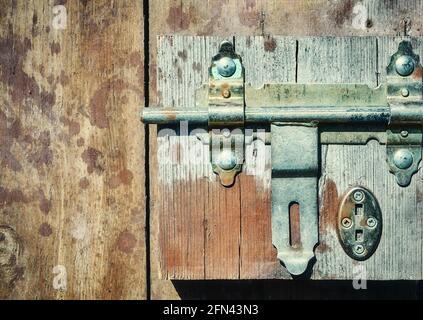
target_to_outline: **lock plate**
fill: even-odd
[[[361,187],[355,187],[348,191],[341,202],[338,214],[338,233],[340,242],[344,250],[352,259],[362,261],[368,259],[376,250],[382,234],[382,215],[380,207],[376,198],[368,189]]]

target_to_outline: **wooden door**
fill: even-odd
[[[154,209],[153,214],[159,217],[158,243],[160,256],[161,276],[166,279],[290,279],[291,277],[277,259],[271,236],[270,192],[271,168],[270,146],[258,141],[246,147],[246,162],[243,170],[232,187],[226,188],[220,184],[209,163],[208,150],[194,135],[163,135],[164,129],[160,126],[157,142],[157,167],[152,178],[155,192],[153,196]],[[311,274],[311,279],[352,279],[357,268],[364,268],[368,280],[421,279],[423,275],[422,262],[422,213],[421,196],[423,185],[421,171],[414,177],[410,186],[401,188],[387,168],[385,146],[371,140],[367,145],[338,145],[322,146],[321,153],[322,172],[319,185],[320,193],[319,245],[316,249],[316,262]],[[294,82],[299,83],[360,83],[375,87],[386,81],[386,68],[402,37],[323,37],[315,38],[238,36],[230,39],[235,45],[236,52],[242,56],[246,75],[246,85],[260,87],[266,83]],[[168,107],[191,107],[195,105],[195,90],[207,82],[209,61],[223,38],[203,37],[164,36],[158,38],[158,90],[160,103]],[[376,253],[369,259],[363,262],[353,260],[345,254],[338,240],[336,229],[339,201],[349,188],[357,185],[365,187],[373,192],[381,205],[384,223],[382,238]],[[418,54],[423,54],[423,44],[421,38],[411,39]]]
[[[286,52],[292,57],[298,36],[341,36],[422,35],[422,0],[329,0],[247,0],[153,0],[97,1],[77,0],[0,0],[0,215],[0,298],[17,299],[92,299],[235,298],[376,297],[398,295],[413,297],[417,295],[416,282],[373,283],[365,292],[354,292],[350,282],[328,281],[302,282],[267,280],[235,281],[170,281],[169,278],[282,278],[287,276],[274,260],[274,250],[269,244],[269,164],[255,161],[254,150],[249,150],[249,168],[259,168],[265,173],[259,176],[241,174],[234,189],[222,190],[205,161],[200,169],[174,168],[163,173],[157,171],[157,146],[176,142],[157,141],[154,129],[143,126],[138,117],[141,109],[170,99],[170,79],[180,82],[187,92],[175,94],[175,98],[192,100],[192,90],[206,79],[206,67],[220,40],[239,35],[239,49],[252,69],[256,59],[264,61],[264,68],[249,79],[255,86],[270,80],[293,81],[296,75],[288,58],[279,53]],[[321,199],[321,223],[328,224],[325,212],[334,212],[339,197],[348,184],[361,179],[353,170],[342,180],[339,172],[327,164]],[[187,217],[186,209],[202,214],[190,216],[189,224],[181,225],[179,220],[169,236],[175,237],[175,231],[191,234],[194,238],[179,245],[186,253],[177,252],[165,265],[159,219]],[[415,218],[411,203],[421,210],[421,192],[416,181],[416,193],[398,191],[393,185],[391,191],[399,196],[386,198],[386,206],[399,208],[407,215],[394,218],[401,231]],[[328,271],[333,266],[337,276],[345,271],[332,262],[339,249],[334,237],[330,235],[321,237],[330,248],[318,247],[321,264],[314,269]],[[370,170],[379,170],[351,157],[343,166],[364,170],[368,185],[382,198],[387,196],[386,186],[380,187],[378,180],[371,178]],[[421,265],[416,247],[408,249],[410,262],[400,279],[410,275],[417,279]],[[392,256],[382,262],[384,278],[389,272],[399,276],[400,262]],[[162,37],[158,47],[157,35],[207,36],[202,45],[195,44],[200,38],[178,39],[174,47],[168,37]],[[362,73],[343,79],[375,83],[368,69]],[[320,79],[305,78],[307,73],[297,73],[298,81],[336,81],[332,74]],[[330,146],[327,158],[346,157],[352,150],[338,151]],[[382,157],[382,149],[372,144],[369,148],[373,157]],[[302,72],[317,65],[303,57]],[[337,43],[337,56],[351,45]],[[301,42],[302,46],[318,49],[316,44]],[[173,186],[165,185],[170,178],[180,181]],[[409,234],[405,240],[417,239],[420,234]],[[364,48],[366,43],[356,42],[355,48]],[[159,59],[166,66],[158,73]],[[314,276],[330,279],[330,273]],[[196,150],[187,151],[203,153],[195,141]],[[294,36],[291,40],[275,36]],[[165,54],[164,48],[171,50],[173,54]],[[203,244],[203,251],[197,251],[199,244]],[[349,75],[340,65],[344,77]],[[348,266],[344,274],[352,275]]]

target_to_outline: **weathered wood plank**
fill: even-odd
[[[421,189],[421,179],[413,179],[413,184],[408,188],[399,188],[385,163],[385,148],[374,141],[365,146],[336,145],[322,146],[322,160],[320,234],[320,244],[316,251],[317,262],[313,270],[312,279],[352,279],[357,266],[365,266],[367,279],[418,279],[422,278],[421,253],[421,226],[416,224],[416,231],[409,232],[409,226],[421,222],[415,199],[416,191]],[[234,186],[228,189],[221,187],[211,172],[207,157],[196,157],[195,166],[207,171],[206,175],[186,175],[182,169],[188,171],[194,167],[178,159],[173,165],[166,164],[158,170],[168,178],[165,183],[171,189],[176,182],[173,199],[162,199],[167,209],[160,213],[163,226],[172,221],[173,232],[168,240],[160,243],[165,257],[191,250],[186,256],[190,263],[183,264],[183,260],[169,261],[163,266],[170,279],[247,278],[291,278],[277,261],[271,241],[270,216],[270,172],[269,147],[261,148],[261,155],[256,145],[247,147],[246,167]],[[246,82],[259,86],[266,82],[297,81],[301,83],[361,83],[376,87],[378,78],[382,79],[387,59],[396,49],[392,39],[368,37],[344,38],[289,38],[237,37],[234,42],[244,58],[247,78]],[[353,261],[344,252],[338,241],[335,224],[339,199],[350,187],[357,184],[368,188],[374,192],[382,207],[385,227],[379,248],[371,258],[364,262]],[[193,101],[185,101],[182,95],[192,90],[190,96],[200,84],[192,85],[190,69],[197,62],[190,60],[189,54],[181,53],[182,48],[191,48],[195,53],[208,38],[178,37],[162,37],[171,47],[161,47],[160,52],[167,58],[159,60],[159,70],[174,63],[167,75],[171,80],[178,71],[178,67],[188,73],[180,73],[179,81],[172,81],[160,70],[159,91],[168,83],[165,104],[179,106],[193,105]],[[172,150],[177,146],[185,150],[191,148],[186,144],[199,145],[195,137],[172,138],[170,144],[165,145],[159,141],[159,149]],[[208,194],[193,193],[190,183],[209,180]],[[204,203],[204,196],[207,202],[204,218],[198,212],[192,211],[190,203]],[[184,231],[184,224],[188,225],[197,217],[195,224],[198,235]],[[169,206],[188,207],[183,212],[168,210]],[[190,271],[205,269],[204,276],[199,271],[196,278]],[[201,65],[208,66],[207,56],[202,56]],[[188,150],[185,162],[196,156]],[[182,192],[178,183],[182,178],[186,183]],[[165,230],[160,229],[161,238],[169,237]],[[176,61],[174,57],[178,55],[189,58]],[[201,229],[204,228],[204,242],[202,247]],[[196,246],[187,245],[186,241],[193,242]],[[217,256],[220,261],[219,265],[214,264]],[[198,263],[188,257],[199,258]],[[206,260],[200,259],[202,252]],[[239,275],[236,268],[239,262]],[[170,170],[177,170],[167,175]],[[410,263],[410,268],[403,268]]]
[[[115,2],[103,1],[90,2],[62,1],[63,6],[55,7],[56,1],[4,1],[0,2],[0,146],[1,169],[0,177],[0,297],[12,299],[125,299],[141,299],[146,297],[144,226],[145,228],[143,135],[142,126],[136,117],[143,102],[143,31],[142,1]]]
[[[172,278],[237,278],[239,274],[239,233],[232,233],[233,226],[239,230],[240,208],[239,196],[239,188],[222,188],[208,165],[209,161],[208,149],[194,136],[162,136],[163,129],[158,134],[158,180],[164,189],[159,193],[173,195],[160,203],[164,205],[158,213],[160,227],[159,242],[164,251],[161,262],[164,267],[164,276]],[[208,68],[211,58],[222,39],[214,38],[205,38],[199,41],[195,37],[175,38],[164,37],[159,40],[158,71],[158,89],[164,105],[179,107],[188,107],[194,105],[195,90],[208,79]],[[216,223],[222,220],[226,223]]]
[[[281,1],[269,0],[238,1],[230,0],[220,1],[178,0],[167,0],[163,1],[150,1],[150,32],[150,103],[157,103],[156,76],[156,59],[157,51],[156,36],[165,34],[184,35],[206,35],[223,36],[244,35],[248,36],[257,35],[318,36],[373,35],[393,35],[404,34],[404,19],[408,17],[410,22],[406,26],[407,32],[413,36],[422,35],[420,13],[423,8],[423,1],[417,0],[393,1],[389,0],[375,1],[370,0],[332,1],[285,0]],[[157,246],[152,245],[152,267],[151,294],[154,299],[175,298],[189,296],[214,297],[223,295],[204,294],[206,290],[213,289],[201,284],[183,286],[179,284],[176,289],[172,282],[158,279]],[[260,282],[249,283],[256,292],[263,292],[263,296],[280,297],[282,283],[266,283],[266,290],[261,290]],[[154,177],[154,157],[156,145],[154,130],[150,130],[150,163],[152,167],[151,173]],[[336,189],[327,187],[325,207],[336,206],[332,199],[337,199]],[[248,290],[241,286],[234,285],[231,289],[220,290],[218,283],[216,293],[226,292],[235,297],[237,288],[247,294]],[[322,286],[322,291],[336,292],[335,297],[343,296],[346,290],[331,286]],[[152,215],[151,226],[153,238],[158,236],[157,216]],[[290,294],[291,290],[285,285],[288,298],[300,295]],[[152,207],[161,202],[154,194]],[[363,19],[363,11],[359,4],[364,4],[367,19]],[[272,284],[277,287],[273,293],[267,293]],[[314,288],[304,287],[303,293],[312,292]],[[155,190],[155,181],[152,177],[151,189]],[[353,26],[353,21],[360,22]],[[400,288],[397,292],[405,292]]]
[[[271,227],[270,214],[271,210],[270,191],[271,167],[270,145],[264,145],[263,141],[257,140],[250,145],[246,145],[246,159],[244,169],[244,174],[240,176],[241,200],[241,230],[240,259],[240,278],[245,279],[277,278],[281,277],[280,273],[284,272],[276,258],[276,251],[271,244]],[[236,51],[242,56],[244,66],[246,70],[246,85],[251,85],[258,88],[266,83],[279,82],[295,82],[296,64],[296,50],[297,44],[295,38],[251,37],[242,37],[236,37]],[[245,104],[250,105],[247,95]]]
[[[380,164],[374,162],[375,157],[374,153],[378,146],[371,144],[367,146],[359,146],[333,145],[326,147],[322,146],[322,176],[320,182],[321,205],[320,222],[320,245],[316,253],[317,262],[314,268],[313,278],[342,278],[347,279],[352,278],[353,265],[359,264],[350,259],[344,252],[339,243],[336,231],[336,218],[338,210],[338,200],[350,185],[360,184],[374,191],[373,181],[390,173],[382,172],[379,178],[372,174],[375,167],[383,168],[385,163],[383,159]],[[298,82],[348,83],[353,82],[367,84],[372,87],[376,86],[377,59],[376,38],[333,38],[313,39],[300,41],[298,60]],[[366,262],[366,267],[373,263],[375,255]],[[372,178],[371,182],[366,181]]]
[[[355,270],[364,270],[367,279],[421,279],[423,275],[421,260],[422,225],[416,205],[415,195],[417,186],[421,186],[422,181],[417,175],[409,187],[403,189],[397,185],[394,178],[387,170],[385,147],[372,140],[367,146],[331,145],[322,149],[323,174],[321,180],[321,218],[320,222],[321,244],[317,252],[317,261],[312,278],[325,278],[348,279],[353,278]],[[380,75],[380,80],[385,82],[386,68],[390,55],[396,51],[399,41],[385,38],[358,38],[354,39],[323,39],[301,42],[298,59],[298,82],[353,82],[366,83],[373,87],[377,86],[376,73]],[[343,253],[336,234],[336,215],[338,207],[338,201],[347,190],[353,185],[361,185],[373,191],[379,202],[383,211],[384,227],[382,238],[378,249],[371,258],[363,262],[355,262]]]

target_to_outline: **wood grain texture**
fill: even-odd
[[[235,34],[248,36],[261,35],[268,37],[273,35],[304,36],[402,35],[404,31],[413,36],[422,35],[420,14],[423,3],[419,0],[394,1],[390,0],[375,1],[369,0],[336,1],[272,0],[238,1],[232,0],[210,1],[182,0],[149,1],[150,65],[150,88],[149,93],[151,105],[157,103],[157,47],[156,36],[169,34],[180,35],[205,35],[230,37]],[[225,292],[231,296],[248,297],[247,287],[251,286],[255,292],[262,292],[262,296],[283,297],[287,298],[313,296],[312,292],[335,292],[333,296],[345,296],[346,290],[329,285],[319,288],[306,285],[295,294],[289,285],[280,283],[267,283],[261,286],[259,282],[249,283],[246,288],[242,285],[216,284],[205,285],[201,284],[174,283],[159,279],[159,264],[157,250],[158,221],[157,217],[159,201],[156,194],[152,194],[151,207],[152,252],[151,269],[151,295],[153,299],[189,297],[223,297]],[[150,130],[150,153],[151,175],[155,175],[156,136],[154,130]],[[336,188],[326,184],[326,207],[336,207],[337,203],[332,200],[338,197]],[[353,26],[353,20],[359,18],[355,6],[360,3],[365,4],[367,19],[361,21],[358,28]],[[156,190],[155,179],[151,178],[151,190]],[[245,295],[238,295],[238,290],[243,291]],[[397,292],[405,292],[400,287]],[[273,284],[276,290],[270,290]],[[385,294],[384,289],[378,294]],[[256,182],[251,182],[252,187]],[[418,208],[423,208],[418,203]],[[409,18],[406,24],[405,18]],[[261,290],[265,286],[267,290]]]
[[[287,276],[286,272],[281,267],[276,258],[276,250],[271,244],[269,247],[269,235],[271,235],[271,223],[270,219],[271,205],[270,185],[271,173],[271,152],[270,145],[265,145],[260,139],[246,146],[246,161],[243,169],[244,174],[239,177],[241,193],[241,219],[240,268],[240,279],[256,279],[281,278],[283,273]],[[295,61],[296,57],[297,41],[293,38],[279,38],[255,36],[255,37],[242,36],[236,38],[236,51],[242,56],[244,66],[246,70],[245,83],[257,88],[261,87],[264,83],[285,82],[295,82],[296,65]],[[246,104],[251,105],[248,95],[246,97]]]
[[[239,230],[240,214],[240,202],[233,199],[239,199],[239,188],[222,188],[208,165],[208,149],[194,136],[186,136],[181,139],[177,136],[163,135],[167,129],[161,128],[158,134],[158,182],[164,187],[158,194],[169,195],[160,213],[160,245],[167,250],[163,253],[162,258],[174,260],[164,264],[173,266],[165,272],[172,278],[237,278],[239,273],[239,234],[231,232],[230,228],[235,225]],[[194,104],[195,89],[199,87],[207,76],[207,68],[200,68],[209,64],[210,57],[222,39],[209,38],[199,42],[193,37],[187,38],[164,38],[159,40],[159,91],[164,105],[179,107],[188,107]],[[202,190],[201,197],[192,197],[196,190]],[[192,270],[185,268],[188,264],[193,266]],[[185,233],[186,237],[181,238],[180,235]],[[226,223],[216,223],[223,220]],[[202,179],[204,175],[209,178]],[[225,270],[220,269],[223,265]]]
[[[0,5],[0,153],[2,168],[0,172],[0,297],[11,299],[141,299],[146,297],[144,229],[145,225],[143,135],[142,126],[136,116],[143,101],[143,28],[142,5],[140,1],[11,1],[1,0]],[[53,21],[59,14],[52,9],[60,2],[67,11],[66,29],[57,29]]]
[[[213,0],[205,2],[200,0],[165,0],[163,1],[150,1],[149,6],[150,23],[149,27],[150,39],[150,70],[151,78],[150,97],[153,103],[157,100],[156,81],[157,45],[156,36],[173,34],[178,35],[223,36],[243,35],[248,36],[258,35],[265,36],[277,35],[292,36],[364,36],[368,35],[395,36],[407,34],[411,36],[422,35],[423,29],[420,13],[423,8],[423,2],[419,0],[344,0],[247,0],[242,1],[228,0]]]
[[[166,138],[165,144],[159,138],[158,145],[159,150],[180,150],[178,159],[170,164],[165,162],[170,156],[159,154],[158,161],[164,165],[159,168],[159,182],[172,190],[163,192],[174,196],[159,199],[164,205],[164,210],[159,213],[161,225],[171,225],[173,231],[170,236],[168,231],[160,227],[159,235],[162,254],[162,267],[167,278],[174,279],[221,279],[291,278],[277,260],[271,240],[270,215],[270,159],[267,146],[259,150],[254,146],[247,147],[244,171],[232,188],[223,188],[210,172],[206,149],[201,157],[195,157],[190,148],[197,150],[198,142],[195,137],[179,137]],[[312,279],[352,279],[359,266],[364,266],[367,280],[408,279],[421,279],[423,275],[421,250],[422,244],[422,221],[417,204],[416,195],[422,187],[421,175],[414,177],[412,185],[406,189],[397,186],[394,176],[390,174],[385,159],[385,148],[374,141],[365,146],[335,145],[322,147],[322,177],[320,183],[321,212],[320,221],[320,244],[316,251],[317,261],[313,269]],[[246,70],[246,82],[259,87],[267,82],[283,82],[316,83],[362,83],[376,88],[377,79],[384,79],[389,56],[395,52],[399,39],[368,37],[285,38],[281,37],[235,37],[236,48],[243,57]],[[336,234],[336,221],[339,199],[351,186],[360,185],[372,190],[381,205],[385,227],[379,248],[373,256],[364,262],[353,261],[344,253]],[[195,65],[209,66],[207,56],[196,54],[205,43],[218,45],[208,37],[160,37],[158,90],[164,93],[163,104],[177,107],[193,105],[192,97],[202,81],[199,77],[194,82],[190,68]],[[187,250],[185,264],[183,259],[171,261],[165,259],[178,253],[182,257]],[[191,167],[206,170],[206,174],[186,175],[192,171]],[[191,188],[200,183],[208,183],[208,188]],[[419,51],[423,49],[418,38],[415,44]],[[162,71],[168,65],[174,72]],[[202,83],[207,83],[207,76],[203,73]],[[195,162],[190,166],[188,161],[195,158]],[[187,48],[188,52],[181,54],[182,48]],[[206,193],[193,193],[194,189]],[[185,228],[191,228],[197,232],[190,232]],[[187,149],[186,156],[180,156]],[[178,79],[171,79],[178,74]],[[261,165],[263,170],[257,170]]]
[[[349,279],[354,277],[354,270],[364,270],[368,279],[389,279],[393,280],[406,279],[421,279],[423,275],[421,250],[422,236],[421,213],[417,207],[416,193],[422,186],[421,172],[414,177],[411,185],[403,189],[396,184],[394,176],[387,171],[385,147],[372,140],[367,146],[336,145],[325,146],[322,151],[321,205],[321,215],[320,224],[321,244],[317,251],[317,261],[312,278],[328,278]],[[401,38],[366,38],[340,39],[330,38],[301,41],[298,58],[298,82],[330,82],[334,83],[349,82],[365,83],[376,88],[378,81],[385,82],[386,70],[391,54],[395,52]],[[378,200],[383,213],[383,233],[378,249],[371,258],[363,262],[355,262],[343,253],[336,234],[336,214],[339,201],[349,188],[356,185],[361,185],[372,191]],[[413,43],[420,56],[422,47],[420,39]]]
[[[136,116],[143,101],[143,31],[142,1],[16,1],[0,0],[0,140],[0,154],[2,166],[0,173],[0,248],[5,254],[0,255],[0,298],[145,298],[144,199],[144,168],[142,127]],[[271,35],[375,35],[422,34],[421,18],[422,0],[334,1],[259,0],[235,1],[164,0],[150,2],[150,66],[150,102],[157,102],[156,78],[157,56],[156,34],[169,34],[232,36],[237,35],[263,35],[271,39]],[[156,138],[154,130],[150,130],[150,151],[152,203],[151,292],[153,298],[244,297],[292,298],[311,297],[337,297],[351,287],[349,282],[337,290],[330,283],[301,285],[278,282],[211,282],[195,284],[158,280],[158,213],[164,209],[158,197],[162,197],[160,184],[156,183]],[[68,13],[68,26],[66,30],[52,29],[53,5],[64,4]],[[259,275],[273,266],[262,268],[243,255],[252,249],[240,253],[240,276],[251,273]],[[323,199],[326,207],[335,208],[339,190],[327,180]],[[54,290],[53,283],[61,268],[53,270],[57,266],[67,267],[67,291]],[[247,198],[260,184],[249,177],[238,179],[243,186],[239,197]],[[368,17],[358,29],[351,24],[358,15],[354,8],[361,2],[368,11]],[[190,187],[192,192],[208,193],[207,184],[196,183],[192,185],[182,185],[178,192]],[[190,198],[190,211],[218,210],[209,203],[201,209],[195,199]],[[416,184],[416,210],[422,211],[422,188]],[[414,296],[414,291],[404,285],[394,285],[393,289]],[[188,232],[204,232],[194,228],[202,218],[196,216]],[[252,214],[267,210],[265,199]],[[241,215],[245,225],[258,217]],[[257,237],[270,226],[264,220]],[[265,261],[272,253],[256,251]],[[377,293],[386,297],[387,291],[378,285]],[[379,297],[368,290],[360,297]],[[240,212],[247,209],[241,202]],[[197,169],[209,175],[208,169]],[[409,194],[405,198],[413,200],[413,195]],[[185,263],[188,258],[179,253]]]

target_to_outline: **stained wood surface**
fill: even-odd
[[[335,286],[328,282],[309,283],[260,281],[236,282],[174,282],[158,279],[158,213],[163,207],[156,193],[156,141],[154,130],[150,130],[151,243],[151,290],[145,281],[144,212],[144,184],[143,132],[136,115],[143,102],[143,14],[141,1],[22,1],[0,0],[0,47],[1,145],[2,169],[0,173],[0,222],[10,244],[6,245],[6,255],[0,257],[0,297],[12,298],[144,298],[149,289],[153,299],[173,298],[242,297],[293,298],[314,297],[341,297],[351,288],[351,282]],[[235,35],[329,35],[397,35],[406,32],[414,36],[422,33],[421,18],[422,2],[418,0],[394,1],[349,0],[343,1],[250,0],[246,1],[224,0],[205,1],[195,0],[144,1],[149,5],[147,33],[149,37],[149,93],[151,105],[157,102],[156,70],[157,64],[157,34],[211,35],[229,37]],[[53,17],[52,6],[62,4],[68,9],[68,26],[67,30],[52,30]],[[54,290],[52,282],[57,275],[52,269],[64,265],[67,271],[67,291]],[[350,297],[376,297],[389,295],[385,287],[373,284],[364,294],[353,291]],[[358,28],[351,24],[358,14],[355,8],[359,3],[364,4],[368,12],[368,19]],[[241,251],[241,272],[263,274]],[[393,284],[390,288],[411,297],[416,291],[405,284]],[[242,195],[245,199],[247,190],[255,195],[256,181],[249,178]],[[264,211],[267,202],[254,202]],[[132,84],[133,89],[124,88],[126,82]],[[246,216],[246,221],[255,220],[254,216]],[[126,174],[131,183],[124,184]],[[260,231],[270,227],[263,224]],[[83,152],[87,162],[81,160]]]
[[[159,216],[159,237],[162,277],[172,279],[226,279],[291,278],[279,263],[271,241],[270,206],[270,146],[249,146],[246,150],[246,164],[233,187],[225,189],[211,172],[206,146],[194,137],[163,136],[158,139],[158,150],[168,150],[170,154],[158,154],[158,183],[167,188],[159,194],[173,195],[159,198],[164,207]],[[421,172],[415,176],[411,185],[406,188],[399,187],[386,164],[385,147],[373,141],[364,146],[346,145],[323,146],[322,151],[322,176],[320,180],[320,244],[316,250],[317,261],[313,269],[312,279],[353,279],[358,266],[363,266],[368,280],[409,279],[417,280],[423,278],[422,257],[422,236],[421,199],[416,198],[423,186]],[[259,87],[266,83],[282,82],[317,83],[363,83],[375,88],[379,81],[385,81],[385,69],[401,38],[363,37],[283,38],[285,37],[239,37],[234,38],[236,51],[241,54],[246,72],[246,83]],[[195,91],[201,84],[207,82],[207,71],[213,51],[218,49],[216,38],[201,37],[163,36],[158,40],[158,88],[163,105],[177,107],[193,107]],[[345,254],[336,236],[336,221],[340,197],[356,184],[372,190],[382,207],[384,228],[379,248],[373,256],[364,262],[353,261]],[[413,42],[417,53],[423,53],[421,38]]]
[[[17,299],[140,299],[146,298],[144,229],[145,225],[144,144],[142,126],[137,117],[143,98],[143,10],[141,1],[4,1],[0,2],[0,159],[2,167],[0,171],[0,298]],[[66,29],[55,29],[53,21],[57,15],[53,8],[59,4],[64,5],[67,13]]]
[[[285,270],[280,268],[276,256],[276,251],[274,247],[268,245],[271,234],[271,223],[270,219],[271,205],[270,185],[271,179],[271,150],[269,145],[265,145],[261,140],[257,140],[246,147],[246,158],[244,170],[245,174],[238,177],[242,195],[240,200],[242,206],[240,232],[241,236],[240,251],[240,279],[255,279],[278,278],[288,276]],[[258,36],[254,37],[245,36],[235,38],[236,51],[243,57],[243,64],[246,69],[245,82],[257,88],[261,87],[264,83],[281,82],[295,82],[296,70],[296,53],[297,43],[295,38],[270,38]],[[249,104],[248,97],[245,104]]]
[[[150,82],[149,93],[151,105],[157,101],[156,71],[157,67],[157,35],[201,35],[230,37],[235,34],[247,36],[260,35],[268,37],[274,35],[297,36],[327,36],[400,35],[406,33],[415,36],[422,35],[420,14],[423,4],[421,0],[384,0],[380,1],[366,0],[331,1],[261,0],[244,1],[224,0],[205,1],[193,0],[166,0],[149,2]],[[249,283],[245,286],[240,283],[217,283],[213,284],[174,282],[159,279],[158,242],[158,223],[157,196],[151,196],[151,227],[152,233],[151,244],[151,298],[158,299],[189,297],[221,297],[226,295],[244,297],[250,296],[248,287],[260,296],[264,296],[284,298],[321,296],[321,292],[325,292],[327,297],[333,293],[335,297],[351,296],[356,297],[355,290],[347,296],[347,289],[328,284],[292,286],[287,283],[267,283],[263,286],[258,282]],[[151,189],[155,188],[154,184],[156,171],[154,160],[156,152],[156,139],[152,129],[150,139]],[[353,22],[360,18],[356,6],[364,4],[366,19],[353,27]],[[386,294],[385,290],[365,291],[376,296]],[[335,192],[328,190],[328,207],[331,195]],[[403,288],[398,288],[397,292],[405,292]],[[239,291],[246,295],[238,295]],[[410,288],[410,293],[415,289]]]
[[[322,149],[323,176],[321,180],[321,200],[322,206],[320,223],[322,248],[317,258],[319,262],[316,277],[336,277],[348,279],[354,277],[354,268],[359,265],[364,266],[367,279],[423,279],[422,255],[422,235],[421,200],[417,196],[423,186],[422,174],[420,170],[413,178],[411,185],[406,188],[399,187],[396,183],[393,175],[389,173],[385,160],[386,154],[385,146],[378,144],[375,140],[364,146],[331,145]],[[337,39],[324,40],[305,46],[308,50],[307,54],[299,55],[299,61],[304,60],[304,68],[300,62],[298,81],[309,82],[362,82],[374,87],[379,83],[386,82],[386,67],[389,63],[391,54],[396,51],[401,38],[360,38],[353,41],[347,40],[337,44]],[[338,243],[334,219],[339,201],[348,188],[355,185],[361,185],[373,191],[381,206],[383,218],[383,233],[378,249],[372,257],[364,262],[352,262],[343,252]],[[330,60],[316,59],[312,57],[319,52],[332,51],[336,46],[338,55],[331,55]],[[422,40],[420,38],[412,42],[416,53],[422,56],[423,50]],[[318,61],[322,69],[318,70],[313,67]],[[333,69],[337,72],[320,72]],[[343,74],[344,78],[338,74]]]

